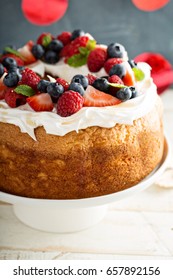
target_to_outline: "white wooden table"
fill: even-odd
[[[0,202],[0,259],[28,259],[40,259],[59,259],[63,260],[88,259],[155,259],[173,259],[173,169],[169,169],[159,181],[161,184],[167,184],[171,187],[168,188],[154,184],[146,190],[140,193],[130,197],[128,199],[111,204],[107,214],[103,221],[91,228],[80,232],[68,234],[59,234],[42,232],[30,228],[21,223],[14,215],[11,205]],[[165,129],[173,144],[173,90],[169,90],[162,95],[163,102],[165,107],[164,118]],[[171,158],[173,159],[173,153]]]

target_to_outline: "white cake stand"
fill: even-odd
[[[170,153],[170,146],[167,137],[165,137],[164,152],[163,157],[161,162],[153,172],[138,184],[128,189],[115,193],[108,195],[98,197],[82,199],[72,200],[57,200],[35,199],[17,196],[1,192],[0,193],[0,200],[13,204],[14,213],[20,221],[29,226],[36,229],[49,232],[54,232],[63,233],[79,231],[87,228],[94,225],[104,218],[109,204],[120,200],[145,189],[155,182],[158,177],[163,173],[166,168]]]

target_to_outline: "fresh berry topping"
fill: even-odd
[[[117,91],[115,96],[119,99],[123,101],[129,100],[132,96],[132,90],[131,92],[130,88],[126,87],[127,88],[121,88],[121,89]]]
[[[90,85],[94,84],[92,83],[98,78],[96,76],[92,74],[88,74],[87,76],[89,84]]]
[[[11,57],[5,57],[2,61],[3,66],[8,70],[10,67],[15,67],[13,66],[17,67],[17,63],[15,59]]]
[[[3,76],[0,80],[0,100],[4,99],[5,95],[5,93],[8,89],[9,88],[5,86],[3,82]]]
[[[13,87],[17,86],[17,85],[19,81],[19,74],[18,76],[17,72],[11,72],[6,75],[5,76],[3,80],[3,82],[5,85],[5,86],[9,87]]]
[[[94,107],[92,106],[99,107],[110,106],[118,104],[122,102],[118,99],[110,95],[96,89],[92,86],[89,85],[86,90],[84,96],[84,106],[89,106]]]
[[[5,71],[4,68],[4,67],[0,62],[0,79],[2,77]]]
[[[69,86],[69,90],[71,90],[77,92],[82,96],[84,95],[84,89],[82,85],[80,83],[72,82]]]
[[[44,47],[43,49],[42,45],[38,44],[35,45],[34,44],[31,50],[32,53],[36,59],[41,59],[44,54]]]
[[[118,64],[114,65],[111,69],[109,73],[110,76],[115,75],[119,76],[121,79],[126,75],[126,69],[124,65],[125,64]]]
[[[71,32],[70,32],[64,31],[66,32],[62,32],[59,36],[58,34],[57,39],[61,41],[62,42],[64,46],[68,44],[69,42],[70,44],[71,38]]]
[[[20,47],[19,52],[22,56],[22,60],[23,60],[25,65],[31,64],[35,62],[36,60],[36,59],[32,53],[31,50],[34,44],[33,41],[29,41],[28,43],[21,48]]]
[[[87,44],[89,40],[90,39],[86,36],[81,36],[83,37],[78,37],[70,43],[65,46],[62,50],[60,54],[61,57],[70,57],[75,54],[78,54],[79,52],[79,48],[82,47],[86,47]]]
[[[105,71],[109,74],[110,70],[114,65],[122,63],[124,61],[120,58],[110,58],[105,62],[104,67]]]
[[[46,41],[50,41],[54,38],[53,37],[51,33],[43,33],[38,37],[37,42],[37,44],[41,44],[39,45],[45,46]]]
[[[24,65],[24,61],[19,57],[13,54],[8,53],[4,55],[3,55],[0,60],[2,62],[3,59],[9,57],[13,58],[16,62],[18,66],[23,66]]]
[[[37,85],[37,89],[39,92],[46,93],[47,91],[47,86],[51,83],[47,80],[40,80]]]
[[[27,98],[27,102],[33,110],[38,111],[36,112],[47,111],[52,111],[54,106],[53,107],[53,103],[49,94],[47,93],[43,93],[41,94],[35,95],[31,97],[29,97]]]
[[[108,46],[107,51],[107,53],[109,58],[123,58],[125,55],[125,50],[124,46],[120,45],[122,44],[116,43],[112,43]]]
[[[84,87],[82,88],[86,89],[88,85],[88,78],[80,74],[78,74],[73,77],[71,82],[79,83]]]
[[[107,79],[103,78],[99,78],[97,79],[93,82],[92,86],[97,89],[106,93],[107,93],[109,89],[109,85]]]
[[[130,87],[130,89],[132,93],[131,99],[132,98],[134,98],[138,96],[138,92],[135,87]]]
[[[87,62],[88,67],[91,72],[97,72],[103,67],[105,62],[107,58],[107,53],[106,49],[101,48],[97,48],[90,52],[90,53],[88,57]]]
[[[45,52],[44,57],[46,63],[53,64],[57,63],[59,61],[59,57],[57,53],[51,50],[49,50]]]
[[[130,63],[131,68],[133,68],[137,67],[137,63],[133,60],[128,60],[129,65]]]
[[[123,81],[121,80],[119,76],[115,75],[112,75],[112,76],[108,78],[108,82],[115,84],[120,84],[124,85]],[[109,94],[113,95],[114,97],[116,93],[120,88],[119,87],[115,87],[110,85],[109,88]]]
[[[50,95],[52,99],[53,102],[56,102],[60,96],[61,96],[64,91],[64,89],[62,85],[55,82],[56,83],[49,83],[49,85],[47,87],[47,91]]]
[[[126,69],[126,73],[122,79],[125,85],[130,86],[134,86],[136,82],[135,81],[135,76],[133,71],[129,63],[127,62],[125,62],[123,63]]]
[[[26,102],[26,96],[19,94],[18,95],[15,91],[14,93],[14,89],[8,89],[5,93],[5,97],[4,97],[6,102],[11,108],[15,108],[21,105],[24,105]]]
[[[78,37],[84,36],[85,34],[85,32],[83,30],[79,29],[75,30],[74,30],[71,35],[71,40],[73,40],[77,38]]]
[[[83,105],[84,99],[79,93],[71,90],[64,92],[58,100],[57,105],[57,112],[60,116],[65,117],[69,116],[77,112],[81,109]]]
[[[25,68],[22,72],[22,78],[19,84],[23,84],[27,85],[31,87],[35,90],[37,89],[37,84],[39,83],[40,79],[40,78],[35,72],[28,68]]]
[[[62,85],[64,89],[64,91],[67,91],[69,87],[69,83],[65,80],[61,78],[57,78],[56,81],[57,83]]]
[[[63,43],[59,40],[56,39],[52,40],[48,46],[48,49],[54,51],[58,53],[62,50],[63,46]]]

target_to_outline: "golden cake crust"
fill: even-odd
[[[19,127],[11,124],[4,123],[0,123],[0,190],[4,192],[27,197],[50,199],[74,199],[99,196],[116,192],[130,187],[138,183],[152,171],[161,160],[163,152],[163,146],[164,140],[162,122],[162,108],[160,98],[158,97],[157,103],[151,112],[139,119],[135,120],[133,125],[116,124],[113,128],[90,127],[77,133],[74,131],[62,136],[51,135],[46,133],[43,127],[35,128],[36,142],[26,133],[21,133]]]

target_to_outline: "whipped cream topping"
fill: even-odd
[[[114,126],[118,123],[132,125],[133,121],[145,115],[152,110],[155,104],[158,97],[156,87],[150,75],[150,66],[145,63],[138,63],[138,67],[144,71],[145,75],[145,79],[142,81],[137,83],[136,87],[140,91],[141,95],[135,98],[131,99],[127,101],[114,106],[98,107],[84,107],[76,113],[68,117],[62,117],[56,114],[56,109],[52,112],[34,112],[28,104],[23,105],[14,109],[9,107],[4,100],[0,101],[0,121],[5,123],[9,123],[18,126],[23,133],[28,133],[35,141],[36,139],[34,132],[34,129],[40,126],[43,126],[46,132],[46,133],[56,135],[63,136],[68,133],[72,131],[76,131],[77,132],[81,129],[86,129],[87,127],[96,126],[110,128]],[[72,72],[75,68],[70,67]]]

